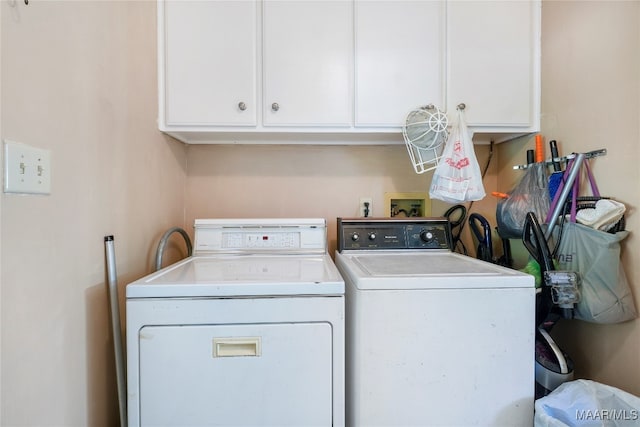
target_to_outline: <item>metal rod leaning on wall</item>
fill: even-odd
[[[127,404],[126,377],[124,357],[124,349],[121,330],[119,304],[117,285],[116,260],[115,257],[114,238],[112,234],[104,237],[106,254],[108,286],[114,347],[117,387],[119,407],[120,423],[120,427],[127,427]]]
[[[558,201],[553,210],[550,221],[545,232],[545,239],[548,241],[558,220],[559,216],[563,210],[566,201],[575,181],[579,175],[582,163],[583,163],[586,157],[586,153],[577,153],[571,165],[571,169],[565,182],[563,182],[563,186]]]

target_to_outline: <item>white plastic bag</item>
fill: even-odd
[[[575,380],[563,384],[548,395],[537,400],[535,405],[534,427],[635,427],[640,425],[640,398],[616,388],[589,380]]]
[[[440,200],[450,203],[456,203],[480,200],[485,197],[485,193],[480,170],[475,153],[473,143],[464,118],[463,110],[458,109],[457,120],[448,138],[439,163],[434,172],[429,192],[431,198]]]

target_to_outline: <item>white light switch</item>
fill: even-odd
[[[29,146],[25,144],[5,140],[4,171],[4,192],[9,193],[44,194],[51,194],[51,168],[50,151]]]

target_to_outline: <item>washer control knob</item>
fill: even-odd
[[[420,234],[420,238],[425,242],[427,243],[432,242],[435,236],[431,231],[427,230],[423,230]]]
[[[354,242],[359,240],[359,235],[357,233],[353,233],[351,236],[351,240],[354,241]]]
[[[369,237],[368,235],[369,240],[374,240],[376,239],[376,235],[375,232],[373,232],[369,233]]]

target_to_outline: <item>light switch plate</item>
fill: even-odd
[[[51,156],[49,150],[41,149],[24,144],[11,141],[5,140],[4,165],[4,193],[42,194],[51,194]]]

